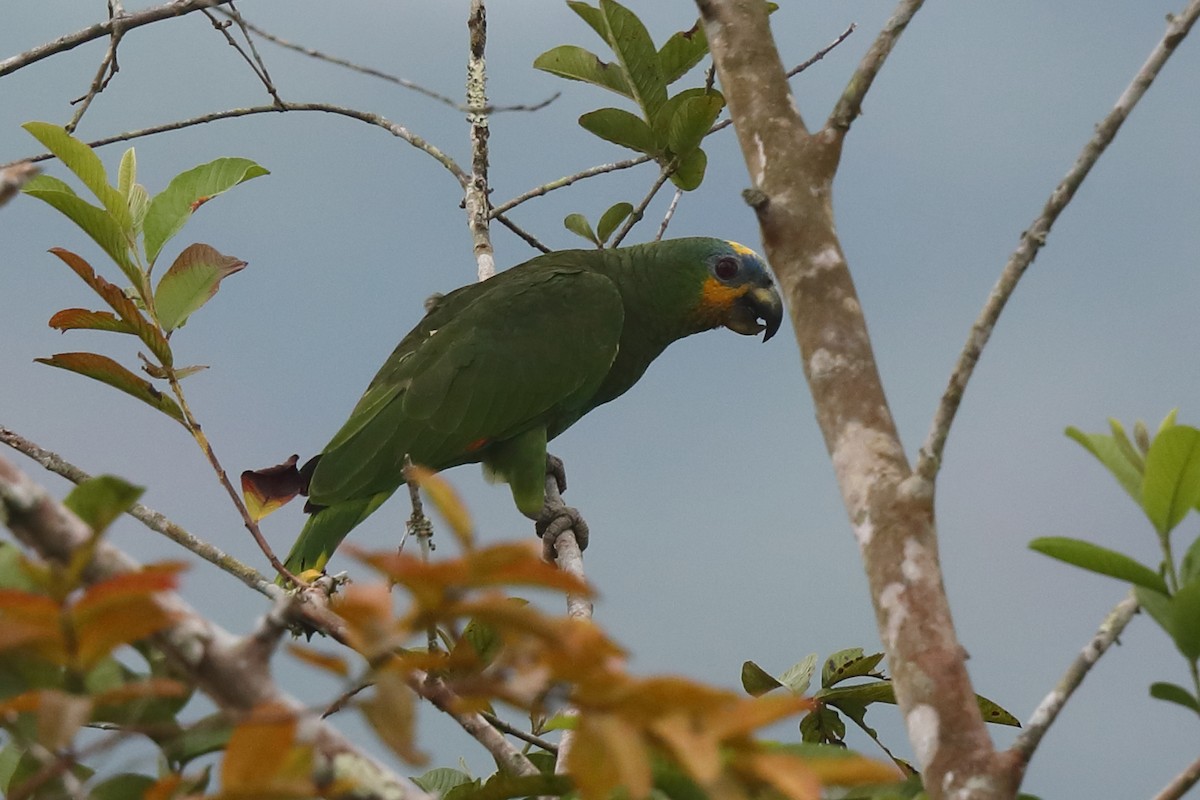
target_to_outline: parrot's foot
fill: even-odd
[[[560,494],[565,493],[567,486],[564,463],[561,459],[551,454],[547,453],[546,460],[546,475],[554,477]]]
[[[573,532],[581,551],[587,548],[589,531],[588,527],[577,509],[565,505],[560,502],[556,503],[547,502],[535,524],[535,529],[543,544],[543,556],[546,561],[554,563],[556,559],[555,543],[559,535],[569,530]]]

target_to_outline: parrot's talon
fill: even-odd
[[[546,460],[546,474],[554,478],[560,494],[565,493],[567,486],[564,463],[561,459],[551,454],[547,453]]]
[[[535,529],[543,544],[543,556],[546,561],[554,563],[557,556],[555,545],[558,536],[569,530],[573,533],[581,551],[586,549],[589,536],[588,526],[576,508],[560,504],[547,504],[535,524]]]

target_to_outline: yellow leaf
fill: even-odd
[[[324,671],[332,673],[341,677],[347,677],[349,673],[349,668],[344,659],[332,654],[323,653],[314,649],[296,644],[289,644],[288,651],[296,658],[308,664]]]
[[[898,782],[906,778],[894,764],[854,755],[841,756],[805,758],[806,765],[820,781],[823,785],[852,786]]]
[[[649,729],[661,742],[679,764],[700,784],[707,785],[716,779],[722,768],[719,744],[715,737],[703,726],[703,721],[690,715],[679,713],[665,716],[653,722]]]
[[[619,787],[623,787],[633,800],[639,800],[649,795],[652,785],[652,774],[647,742],[640,731],[615,715],[600,713],[583,713],[580,717],[573,744],[568,756],[568,771],[578,787],[582,800],[603,800]]]
[[[398,756],[409,764],[420,765],[427,761],[427,756],[415,747],[415,695],[407,685],[401,670],[385,668],[376,672],[373,695],[360,703],[364,715],[382,741],[390,747]]]
[[[433,471],[418,465],[409,465],[405,470],[406,478],[424,490],[426,494],[450,527],[462,548],[468,551],[474,546],[473,534],[473,525],[469,513],[457,493],[449,483]]]
[[[281,704],[267,703],[255,708],[247,718],[234,729],[230,737],[221,766],[222,795],[232,797],[254,794],[278,797],[307,797],[317,792],[311,781],[312,763],[311,747],[296,742],[297,719],[294,714]]]
[[[774,788],[790,800],[821,800],[821,783],[805,760],[790,754],[779,752],[753,752],[740,754],[733,762],[733,767],[739,772],[758,781]]]

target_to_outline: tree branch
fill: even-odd
[[[219,120],[268,113],[278,113],[302,111],[314,111],[334,114],[351,118],[382,128],[432,157],[452,174],[462,187],[470,179],[460,166],[448,155],[418,135],[380,115],[326,103],[310,103],[284,102],[281,107],[270,105],[236,108],[126,132],[88,142],[89,146],[95,148],[119,142],[132,140],[164,132],[178,130]],[[40,162],[54,158],[50,153],[42,153],[22,161]]]
[[[395,774],[357,749],[352,743],[299,702],[282,692],[274,682],[266,663],[284,629],[285,610],[279,604],[252,635],[240,639],[201,616],[175,592],[159,592],[155,598],[175,621],[151,639],[223,711],[241,715],[264,703],[274,703],[303,720],[311,733],[314,750],[322,756],[335,775],[353,769],[357,785],[367,789],[372,797],[394,796],[412,800],[433,800],[405,777]],[[0,457],[0,512],[17,539],[46,559],[64,564],[91,539],[91,529],[6,460]],[[139,570],[141,565],[107,542],[100,542],[83,577],[90,584]]]
[[[974,324],[949,380],[918,458],[917,473],[923,480],[932,482],[939,469],[949,431],[975,367],[1003,309],[1024,273],[1044,244],[1052,226],[1117,133],[1123,123],[1154,80],[1158,73],[1200,15],[1200,0],[1190,0],[1184,11],[1170,20],[1164,35],[1107,116],[1102,120],[1069,171],[1051,194],[1040,214],[1022,235],[1019,244],[1008,260]]]
[[[900,0],[895,10],[864,56],[826,123],[827,128],[844,134],[853,122],[861,113],[862,102],[872,83],[901,35],[913,17],[923,4],[924,0]]]
[[[1038,745],[1068,700],[1100,658],[1119,637],[1138,610],[1138,604],[1132,592],[1107,614],[1093,637],[1068,668],[1052,690],[1042,701],[1029,718],[1027,725],[1007,753],[1013,760],[1012,768],[1020,777]]]
[[[834,224],[830,194],[844,135],[831,127],[809,135],[794,101],[761,3],[738,0],[697,0],[721,83],[752,182],[753,200],[768,257],[786,297],[817,415],[868,576],[880,634],[893,675],[893,685],[930,797],[969,800],[1012,797],[1016,784],[995,753],[978,708],[954,628],[940,570],[931,490],[914,481],[886,400],[862,311]],[[861,68],[855,93],[860,100],[900,29],[894,23],[876,44],[887,43]]]
[[[495,261],[489,226],[488,139],[490,135],[487,112],[485,51],[487,38],[486,9],[483,0],[471,0],[468,20],[469,48],[466,90],[472,159],[472,173],[466,187],[465,206],[477,264],[477,279],[483,281],[495,274]]]
[[[0,61],[0,77],[59,53],[67,51],[87,42],[112,35],[117,26],[126,31],[166,19],[183,15],[206,8],[210,8],[229,3],[231,0],[176,0],[120,17],[114,17],[19,54]]]
[[[1200,757],[1193,762],[1178,775],[1160,792],[1152,800],[1178,800],[1195,785],[1200,781]]]
[[[79,123],[96,96],[105,89],[110,81],[120,69],[117,59],[117,48],[126,29],[123,23],[126,14],[120,0],[109,0],[108,5],[109,17],[113,24],[109,45],[87,93],[73,102],[80,104],[72,118],[63,128],[69,133],[74,133]]]

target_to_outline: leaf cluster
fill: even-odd
[[[60,247],[50,251],[80,277],[108,309],[66,308],[52,315],[50,325],[58,330],[93,330],[135,336],[150,354],[139,353],[143,371],[153,379],[175,382],[200,370],[203,366],[176,366],[170,336],[216,294],[222,280],[246,267],[245,261],[222,254],[208,244],[196,243],[184,248],[154,283],[153,270],[164,248],[202,204],[238,184],[268,172],[248,159],[221,158],[178,174],[161,193],[152,196],[137,180],[136,154],[132,147],[123,154],[114,186],[101,160],[88,146],[58,126],[43,122],[28,122],[23,127],[61,161],[99,202],[94,204],[78,194],[68,183],[45,174],[35,176],[22,190],[62,212],[98,245],[118,268],[127,286],[123,288],[101,276],[84,257]],[[185,414],[178,401],[108,356],[90,352],[69,352],[38,359],[42,363],[75,372],[117,388],[185,425]]]
[[[1173,535],[1193,510],[1200,510],[1200,428],[1177,424],[1174,410],[1163,421],[1152,439],[1143,422],[1135,423],[1132,439],[1118,420],[1110,420],[1110,434],[1086,433],[1072,426],[1065,433],[1091,453],[1113,475],[1122,488],[1143,511],[1155,532],[1162,557],[1157,566],[1145,565],[1129,555],[1087,541],[1068,537],[1046,537],[1033,540],[1029,547],[1054,558],[1131,584],[1140,605],[1169,636],[1187,663],[1193,681],[1191,689],[1169,682],[1154,682],[1149,689],[1152,696],[1180,705],[1200,715],[1200,535],[1193,538],[1180,559],[1176,559]]]

